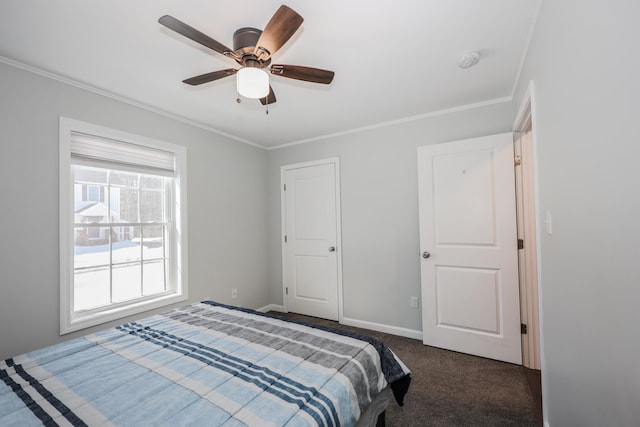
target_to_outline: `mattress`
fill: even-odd
[[[181,426],[354,426],[363,415],[373,419],[386,406],[385,393],[391,390],[397,403],[402,405],[410,384],[410,371],[388,347],[370,337],[330,328],[284,319],[250,310],[207,301],[203,301],[55,345],[0,362],[0,426],[59,425],[123,426],[154,425]]]

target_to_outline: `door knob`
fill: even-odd
[[[337,249],[333,246],[331,246],[328,248],[329,252],[333,252]]]
[[[430,253],[428,251],[424,251],[422,254],[422,256],[425,260],[426,259],[430,257]]]

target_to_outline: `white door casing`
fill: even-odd
[[[282,196],[283,262],[284,306],[287,311],[333,320],[339,320],[341,316],[341,249],[340,245],[339,160],[334,158],[325,160],[285,166],[281,167]]]
[[[518,254],[519,263],[521,322],[527,327],[527,333],[522,335],[523,365],[528,368],[540,370],[541,366],[540,361],[538,285],[537,262],[537,233],[535,207],[534,161],[534,157],[531,121],[524,132],[520,132],[514,144],[516,155],[520,155],[521,163],[516,169],[516,182],[518,237],[523,240],[522,248]]]
[[[520,320],[516,223],[513,142],[512,132],[462,141],[418,147],[419,206],[420,224],[423,340],[424,344],[513,363],[521,364]]]

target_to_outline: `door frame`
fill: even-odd
[[[343,294],[342,271],[342,255],[341,224],[340,161],[339,157],[333,157],[324,159],[285,165],[281,166],[280,192],[281,194],[281,248],[282,270],[282,288],[283,308],[284,312],[288,312],[288,300],[286,290],[287,286],[286,261],[286,246],[285,242],[286,228],[286,193],[283,189],[286,182],[286,174],[288,170],[300,169],[328,164],[334,165],[336,220],[336,236],[337,276],[338,298],[338,315],[339,323],[343,323]]]
[[[540,286],[541,280],[541,257],[540,250],[541,234],[539,204],[537,148],[537,139],[535,109],[534,82],[530,81],[515,119],[513,126],[514,134],[519,136],[531,128],[531,146],[532,158],[521,158],[524,166],[526,161],[526,167],[521,169],[523,173],[529,173],[524,179],[528,180],[532,183],[533,193],[529,199],[529,204],[524,206],[525,219],[523,224],[518,224],[519,231],[521,226],[530,231],[534,230],[534,242],[528,244],[525,238],[523,254],[523,263],[529,266],[535,266],[535,270],[531,269],[525,272],[524,279],[526,283],[521,283],[521,310],[526,313],[527,334],[523,336],[523,366],[531,369],[542,370],[544,366],[544,356],[542,336],[542,290]],[[516,198],[522,203],[524,195],[516,189]],[[517,143],[514,139],[514,149]]]

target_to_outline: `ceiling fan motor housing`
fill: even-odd
[[[263,68],[271,63],[271,57],[266,60],[257,58],[255,52],[255,48],[263,31],[252,27],[244,27],[235,31],[233,37],[233,46],[235,54],[240,58],[237,62],[243,66]]]
[[[244,27],[235,31],[233,37],[233,48],[236,53],[241,53],[237,51],[245,53],[251,51],[252,53],[258,41],[262,31],[258,29],[250,27]]]

